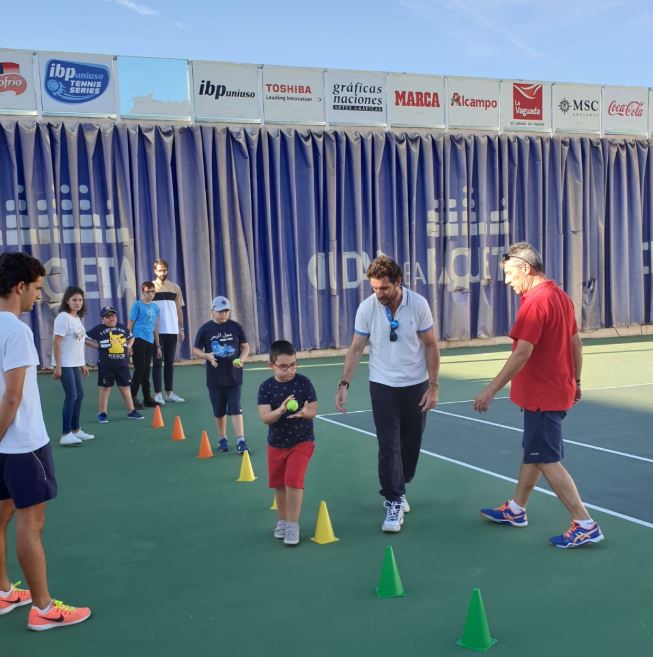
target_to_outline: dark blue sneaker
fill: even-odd
[[[588,543],[597,543],[605,539],[597,522],[594,522],[591,528],[586,529],[576,522],[572,521],[569,529],[564,534],[550,538],[550,542],[556,547],[564,549],[578,547]]]
[[[224,437],[219,439],[218,446],[218,451],[223,452],[228,452],[229,448],[228,441],[226,437]]]
[[[526,527],[528,523],[527,517],[525,511],[517,513],[513,513],[510,508],[508,502],[505,503],[495,508],[485,508],[480,511],[483,516],[494,522],[502,524],[508,524],[517,527]]]
[[[240,440],[238,440],[236,449],[238,454],[242,454],[246,451],[248,451],[248,447],[245,439],[244,438]]]
[[[134,410],[130,412],[127,414],[128,419],[135,420],[143,420],[144,416],[138,411]]]
[[[102,412],[97,414],[97,421],[100,423],[108,423],[109,421],[108,414],[104,412]]]

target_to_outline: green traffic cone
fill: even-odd
[[[403,587],[397,566],[392,546],[387,546],[385,550],[383,563],[379,583],[376,589],[377,596],[382,598],[405,597],[406,593]]]
[[[463,647],[482,652],[487,650],[494,645],[497,641],[491,637],[488,623],[480,589],[474,588],[472,592],[462,637],[456,643]]]

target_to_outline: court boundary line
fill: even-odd
[[[435,453],[425,449],[420,449],[420,452],[438,459],[487,475],[516,484],[517,480],[511,477],[461,461]],[[653,529],[653,523],[609,509],[582,501],[585,507],[638,525]],[[376,434],[365,430],[354,427],[317,414],[316,418],[335,425],[375,438]],[[537,486],[533,489],[539,492],[557,498],[554,492]]]

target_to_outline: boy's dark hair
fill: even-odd
[[[379,256],[371,262],[366,272],[368,279],[381,279],[385,277],[392,283],[398,283],[403,279],[401,267],[393,260],[387,256]]]
[[[156,288],[154,282],[150,281],[146,281],[141,284],[141,290],[142,292],[146,290],[147,289],[152,289]]]
[[[64,312],[69,312],[70,308],[68,304],[69,300],[75,295],[78,294],[82,296],[83,302],[82,306],[78,312],[78,317],[83,317],[86,311],[86,308],[84,292],[81,288],[74,286],[68,286],[65,291],[59,308],[59,313]]]
[[[272,343],[270,347],[269,354],[269,359],[271,363],[275,363],[279,355],[286,355],[291,356],[296,354],[295,348],[293,347],[292,343],[286,340],[279,340]]]
[[[6,297],[16,285],[22,282],[28,285],[32,283],[42,276],[45,276],[45,269],[39,260],[23,252],[5,252],[0,255],[0,297]]]

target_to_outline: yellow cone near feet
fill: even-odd
[[[276,494],[275,494],[272,505],[269,510],[274,511],[278,511],[277,502]]]
[[[256,476],[254,474],[248,450],[245,450],[242,456],[242,460],[240,474],[239,478],[236,480],[239,482],[252,482],[256,480]]]
[[[326,544],[338,541],[339,540],[334,534],[326,503],[324,500],[320,502],[315,531],[315,535],[310,539],[319,544]]]

